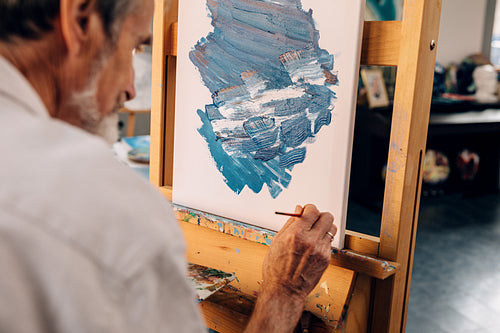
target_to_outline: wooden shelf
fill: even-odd
[[[383,280],[395,274],[399,266],[398,263],[377,258],[375,254],[378,253],[378,246],[379,238],[346,230],[345,249],[332,249],[332,255],[331,264],[339,267],[366,274],[372,277]],[[245,240],[265,245],[270,245],[275,234],[275,232],[218,216],[197,210],[173,204],[174,211],[179,222],[186,222],[200,226]],[[172,198],[172,189],[168,185],[159,189],[171,202]]]

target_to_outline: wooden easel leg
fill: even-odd
[[[370,311],[371,300],[372,278],[364,274],[357,274],[356,280],[354,284],[354,289],[351,296],[351,299],[346,310],[346,314],[341,332],[368,332],[369,330],[370,324],[368,320]]]
[[[389,330],[390,319],[391,309],[391,303],[394,280],[394,276],[385,280],[377,280],[375,283],[374,302],[373,309],[371,326],[372,328],[371,332],[388,332]]]
[[[164,129],[165,127],[164,158],[164,176],[163,174],[164,185],[172,186],[173,180],[174,135],[175,115],[175,98],[176,86],[175,88],[176,80],[176,56],[167,56],[166,63],[166,95],[165,99],[166,101],[165,122]]]

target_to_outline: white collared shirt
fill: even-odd
[[[40,98],[28,82],[9,62],[0,56],[0,332],[200,332],[205,331],[195,301],[195,296],[186,278],[185,246],[182,235],[168,203],[148,182],[115,160],[104,141],[64,122],[51,118]]]

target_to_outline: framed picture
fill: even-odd
[[[293,211],[296,204],[314,203],[320,210],[333,212],[338,230],[333,245],[342,249],[345,223],[356,95],[358,85],[360,49],[365,0],[276,0],[242,1],[184,0],[179,3],[179,37],[177,67],[177,75],[173,188],[173,203],[271,230],[279,231],[287,219],[273,213],[277,211]]]
[[[370,108],[383,107],[388,106],[389,104],[388,96],[382,71],[383,70],[370,68],[369,69],[363,68],[365,69],[361,69],[361,75],[366,91],[368,102]]]

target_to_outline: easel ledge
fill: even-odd
[[[349,246],[342,250],[332,248],[332,255],[331,264],[340,267],[366,274],[377,279],[384,280],[396,273],[399,263],[389,261],[367,254],[366,247],[373,248],[378,248],[378,237],[372,237],[347,230],[346,233],[346,242]],[[273,231],[250,225],[179,205],[172,204],[177,220],[181,222],[186,222],[200,226],[226,234],[265,245],[270,245],[276,233]],[[172,188],[167,186],[161,188],[161,192],[171,201],[172,197]],[[353,250],[357,244],[361,247],[359,251]],[[360,246],[364,242],[365,246]]]
[[[222,233],[265,245],[270,245],[276,233],[276,232],[240,222],[228,219],[194,209],[174,204],[172,204],[177,220],[181,222],[186,222],[214,230]],[[395,262],[389,261],[369,255],[365,252],[352,250],[352,246],[349,244],[350,248],[341,250],[332,248],[332,257],[331,264],[340,267],[352,270],[359,273],[363,273],[378,279],[383,280],[393,275],[397,271],[399,264]],[[371,242],[370,247],[377,247],[377,236],[370,239],[365,238],[366,236],[352,231],[346,230],[346,239],[348,244],[364,242]],[[166,197],[171,200],[172,188],[165,188],[162,192],[166,193]]]

